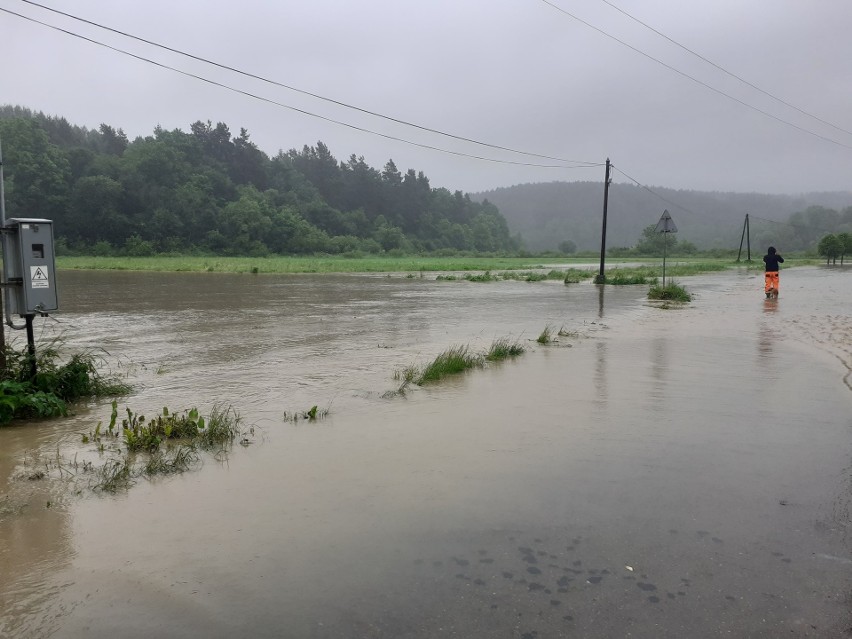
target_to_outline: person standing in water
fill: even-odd
[[[777,251],[775,247],[769,246],[767,254],[763,258],[765,265],[765,290],[766,298],[773,296],[777,297],[779,292],[779,264],[784,262],[783,258]]]

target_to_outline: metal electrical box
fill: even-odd
[[[55,261],[53,235],[53,222],[47,219],[25,218],[12,218],[7,220],[3,229],[3,258],[4,278],[8,313],[21,315],[44,314],[58,309],[58,298],[55,271]]]

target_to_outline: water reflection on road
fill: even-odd
[[[68,496],[19,475],[21,454],[47,453],[109,415],[105,402],[80,409],[76,417],[33,427],[0,430],[0,509],[0,537],[0,633],[24,636],[331,637],[614,637],[831,635],[848,611],[850,417],[851,303],[835,292],[848,289],[848,274],[820,269],[785,270],[784,296],[767,307],[758,278],[743,272],[687,278],[683,283],[698,297],[687,309],[660,309],[643,301],[643,288],[511,282],[436,282],[433,277],[254,276],[63,273],[61,326],[74,346],[105,345],[137,385],[127,404],[145,410],[229,402],[262,434],[253,445],[179,478],[141,483],[118,497]],[[530,350],[521,357],[389,399],[394,371],[459,343],[482,349],[504,335],[521,339]],[[319,423],[287,423],[281,415],[316,404],[331,410]],[[546,325],[564,331],[557,344],[540,346],[534,340]]]

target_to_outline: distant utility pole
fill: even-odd
[[[742,251],[743,240],[745,239],[747,243],[747,261],[751,263],[750,250],[750,235],[749,218],[749,214],[746,214],[744,224],[740,245],[738,253],[737,262],[740,262],[740,258]]]
[[[606,236],[607,217],[608,197],[608,193],[610,182],[610,172],[611,166],[610,159],[606,158],[603,209],[602,234],[600,260],[600,268],[599,273],[596,279],[596,283],[603,284],[605,280],[604,272],[605,266]]]

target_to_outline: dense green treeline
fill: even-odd
[[[258,149],[245,129],[233,136],[226,124],[196,121],[188,131],[155,129],[152,135],[129,140],[122,130],[103,124],[96,131],[70,124],[65,118],[49,116],[12,105],[0,108],[0,138],[3,144],[7,217],[37,217],[53,219],[58,253],[148,255],[159,253],[210,253],[234,255],[472,251],[493,253],[518,251],[521,240],[511,236],[505,220],[493,203],[473,201],[467,194],[432,187],[423,172],[400,171],[390,159],[381,172],[367,165],[363,158],[352,155],[347,162],[338,161],[322,142],[270,157]]]

